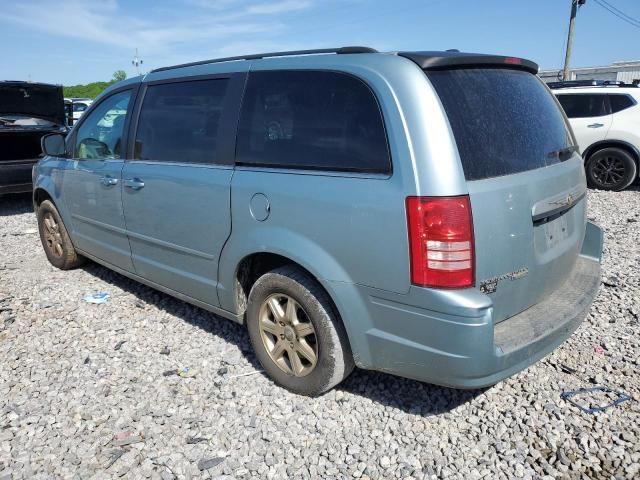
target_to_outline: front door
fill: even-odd
[[[122,204],[122,185],[121,178],[126,148],[126,125],[131,109],[133,91],[129,89],[115,93],[101,101],[80,124],[72,140],[74,144],[72,162],[65,171],[63,199],[71,216],[72,237],[78,249],[122,269],[133,271],[129,242],[126,234]]]
[[[220,252],[231,231],[230,204],[230,188],[236,123],[241,86],[241,77],[217,76],[213,78],[148,83],[144,91],[136,128],[133,159],[125,163],[123,174],[123,206],[134,266],[138,275],[157,284],[211,305],[218,305],[217,290],[217,272]]]

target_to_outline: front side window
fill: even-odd
[[[604,94],[561,94],[558,98],[568,118],[585,118],[602,116],[610,114],[607,103],[607,96]]]
[[[391,172],[389,151],[381,113],[376,99],[367,85],[355,77],[342,73],[323,71],[265,71],[251,73],[244,97],[239,126],[236,159],[237,164],[290,168],[383,173]]]
[[[212,79],[210,80],[196,80],[150,85],[145,94],[137,126],[134,158],[140,160],[188,163],[214,163],[216,159],[216,150],[223,106],[229,79]]]
[[[125,155],[125,146],[123,140],[124,127],[132,91],[128,90],[113,95],[102,101],[80,125],[76,138],[74,158],[83,159],[118,159]]]

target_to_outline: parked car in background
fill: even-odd
[[[74,123],[79,119],[92,103],[92,100],[75,100],[72,102],[73,106],[73,117]]]
[[[362,46],[212,60],[158,69],[142,77],[122,81],[105,91],[82,117],[65,143],[61,135],[49,135],[42,143],[48,156],[35,169],[34,207],[47,260],[60,269],[71,269],[87,257],[127,276],[247,326],[258,361],[276,382],[300,394],[318,395],[340,382],[357,366],[453,387],[474,388],[493,384],[542,358],[566,339],[583,320],[600,285],[601,229],[586,220],[586,182],[582,161],[561,108],[538,77],[536,64],[519,58],[451,52],[401,52],[387,55]]]
[[[16,81],[0,81],[0,194],[31,191],[32,187],[32,167],[42,155],[41,138],[45,135],[53,132],[65,135],[67,131],[62,87],[57,85]]]
[[[603,82],[591,81],[583,82],[570,81],[550,83],[568,118],[584,159],[588,183],[592,187],[605,190],[621,190],[627,187],[638,178],[638,167],[640,160],[640,88],[618,82]]]

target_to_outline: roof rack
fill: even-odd
[[[379,52],[373,48],[357,46],[348,46],[344,47],[320,49],[288,51],[267,53],[212,59],[158,68],[151,71],[151,73],[187,67],[216,63],[245,60],[253,60],[265,58],[303,55],[322,54],[330,53],[341,54],[377,53]]]
[[[547,86],[552,89],[558,89],[576,87],[629,87],[631,88],[639,86],[636,84],[628,84],[622,81],[604,80],[571,80],[569,81],[548,82]]]

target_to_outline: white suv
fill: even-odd
[[[603,83],[595,86],[574,86],[577,82],[560,82],[551,86],[568,117],[584,159],[587,178],[590,187],[606,190],[621,190],[629,186],[637,178],[638,166],[640,159],[640,89],[635,86]]]

